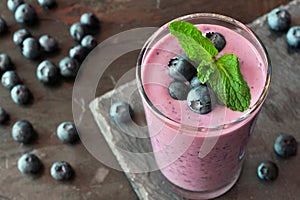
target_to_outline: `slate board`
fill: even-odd
[[[295,50],[288,47],[285,39],[285,34],[280,34],[270,31],[266,22],[266,14],[248,25],[259,37],[265,45],[271,59],[272,67],[272,80],[270,92],[259,117],[247,150],[247,155],[241,175],[235,186],[229,192],[216,199],[235,199],[239,200],[250,199],[268,199],[279,200],[286,199],[291,200],[300,198],[300,192],[299,188],[300,180],[300,160],[299,155],[286,160],[278,158],[273,151],[273,144],[278,134],[284,132],[292,134],[300,141],[300,125],[299,121],[300,115],[300,54],[299,50]],[[128,173],[130,168],[134,167],[122,153],[119,149],[125,149],[132,152],[147,152],[151,151],[151,145],[149,139],[136,138],[123,133],[111,120],[108,114],[112,100],[122,100],[129,101],[137,115],[135,120],[141,127],[145,126],[142,104],[136,88],[135,79],[113,90],[94,100],[90,104],[90,108],[96,122],[100,130],[131,184],[139,198],[143,200],[175,200],[184,199],[174,192],[168,183],[159,171],[155,171],[146,173]],[[266,160],[271,160],[278,164],[280,171],[278,179],[272,183],[266,183],[258,180],[256,176],[256,168],[260,162]],[[286,5],[282,6],[290,12],[292,16],[292,25],[300,25],[300,0],[295,0]],[[135,133],[144,136],[148,135],[147,129],[130,125],[125,129]],[[141,160],[143,166],[152,161]]]

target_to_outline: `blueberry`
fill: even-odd
[[[12,130],[12,136],[14,140],[20,143],[22,143],[27,144],[32,142],[35,138],[36,134],[32,125],[29,121],[25,120],[19,120],[13,125]]]
[[[5,109],[4,110],[1,106],[0,108],[0,124],[4,124],[9,118],[9,116]]]
[[[87,48],[84,47],[80,45],[76,45],[78,46],[72,47],[69,51],[69,57],[75,59],[80,63],[85,59],[88,53],[88,52]]]
[[[58,48],[58,43],[56,39],[51,36],[47,35],[42,35],[39,39],[39,43],[42,49],[46,52],[53,52],[57,50]]]
[[[27,87],[27,86],[20,84],[16,85],[11,89],[11,97],[13,101],[17,104],[22,105],[28,104],[31,100],[31,99],[32,96],[30,91]]]
[[[189,91],[189,88],[185,83],[177,81],[172,81],[174,82],[171,82],[168,88],[168,91],[170,95],[173,99],[180,100],[185,100],[187,99],[187,95]]]
[[[11,58],[6,54],[2,53],[1,55],[0,53],[0,73],[1,71],[4,72],[8,70],[12,69],[13,64],[12,63]]]
[[[193,65],[186,57],[181,55],[177,55],[170,60],[168,65],[169,75],[176,80],[181,81],[188,81],[190,80],[196,75],[197,71],[195,67]]]
[[[79,140],[79,136],[75,125],[73,122],[62,122],[57,128],[56,132],[58,137],[62,142],[67,143],[73,143]]]
[[[51,9],[51,8],[55,7],[56,3],[56,0],[37,0],[39,5],[47,9]]]
[[[85,35],[89,34],[88,28],[84,25],[80,23],[73,23],[75,24],[71,25],[70,30],[70,34],[72,38],[76,41],[80,42],[84,36],[87,36]]]
[[[40,48],[38,41],[34,38],[33,37],[29,37],[25,39],[22,44],[22,52],[23,56],[29,59],[35,59],[39,57],[41,53]]]
[[[68,78],[72,78],[76,77],[77,74],[80,66],[77,60],[68,57],[64,57],[59,63],[60,73],[63,77]]]
[[[131,107],[127,102],[122,101],[118,101],[113,103],[112,104],[110,108],[109,114],[112,120],[117,123],[122,123],[127,122],[131,120],[133,115],[133,111]]]
[[[284,134],[280,134],[276,139],[274,145],[274,150],[276,154],[283,158],[287,158],[293,156],[297,154],[297,148],[298,144],[295,138],[291,135],[283,133]]]
[[[2,84],[6,89],[10,90],[16,85],[21,83],[21,80],[18,75],[15,71],[7,71],[2,75],[1,80]]]
[[[24,3],[24,1],[22,0],[7,0],[7,6],[10,11],[14,13],[18,6]]]
[[[3,34],[7,32],[8,31],[8,27],[6,22],[1,16],[0,18],[0,34]]]
[[[277,31],[284,31],[288,29],[291,23],[291,17],[290,13],[286,10],[281,8],[276,8],[272,10],[272,11],[268,13],[267,17],[267,21],[270,28],[271,29]]]
[[[37,15],[35,9],[30,5],[25,3],[20,5],[19,5],[16,10],[14,14],[15,19],[18,23],[28,25],[32,25],[37,22]]]
[[[263,179],[261,180],[271,181],[275,180],[278,176],[278,168],[276,164],[274,162],[270,161],[266,161],[259,164],[259,166],[257,168],[257,174],[258,178]]]
[[[211,112],[212,108],[212,103],[209,90],[207,86],[205,85],[201,85],[190,90],[187,96],[187,103],[189,108],[193,111],[200,114],[205,114]]]
[[[16,45],[21,46],[23,42],[26,38],[31,37],[31,33],[26,29],[20,29],[16,31],[13,35],[13,41]]]
[[[300,47],[300,26],[294,26],[290,28],[287,33],[286,36],[287,43],[292,47],[296,47],[294,48]]]
[[[52,62],[48,60],[44,60],[38,65],[36,73],[38,80],[45,84],[47,84],[51,85],[57,82],[59,77],[59,70],[57,66]]]
[[[190,87],[191,89],[199,86],[204,85],[202,84],[201,83],[197,76],[196,76],[192,78],[190,82]]]
[[[91,35],[86,35],[81,41],[81,46],[85,47],[86,48],[90,51],[91,50],[97,46],[97,42],[95,38]]]
[[[25,153],[19,158],[18,163],[18,168],[20,172],[27,175],[36,174],[41,171],[42,167],[43,166],[41,161],[40,160],[35,154],[31,153]]]
[[[65,161],[60,161],[58,162],[54,162],[51,167],[50,172],[51,176],[56,180],[60,181],[72,179],[74,177],[75,173],[73,169],[69,163]]]
[[[100,27],[100,22],[98,18],[92,13],[85,13],[81,15],[80,19],[80,23],[83,24],[92,29],[99,29]]]
[[[206,32],[206,37],[210,40],[211,40],[214,45],[219,52],[222,51],[226,44],[226,42],[225,37],[221,34],[217,32],[208,32],[207,34]]]

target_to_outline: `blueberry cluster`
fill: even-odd
[[[286,32],[287,30],[286,36],[286,40],[289,46],[293,48],[299,48],[300,46],[300,26],[296,25],[295,26],[291,26],[291,15],[286,9],[280,8],[274,8],[267,16],[267,21],[269,26],[271,30],[279,32]]]

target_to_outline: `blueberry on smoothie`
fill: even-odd
[[[23,42],[26,38],[31,37],[31,33],[26,29],[22,28],[23,29],[20,29],[15,32],[14,31],[13,37],[13,41],[16,45],[21,46]]]
[[[47,52],[53,52],[57,50],[58,48],[58,43],[56,39],[51,36],[46,34],[47,35],[42,35],[39,39],[39,44],[44,51]]]
[[[74,177],[75,173],[73,169],[69,163],[65,161],[57,161],[59,162],[54,162],[51,167],[50,172],[51,176],[56,180],[61,181],[72,179]]]
[[[50,85],[54,84],[58,81],[59,77],[59,70],[57,66],[52,62],[48,60],[44,60],[38,65],[36,73],[38,80],[44,84]]]
[[[37,16],[35,9],[30,5],[26,3],[19,5],[16,9],[14,15],[15,19],[18,23],[27,25],[31,25],[37,22],[38,19]]]
[[[289,46],[297,48],[300,47],[300,26],[294,26],[290,28],[287,33],[286,36],[287,44],[288,42]]]
[[[267,21],[270,28],[271,29],[277,31],[284,31],[288,29],[291,23],[291,17],[290,13],[286,10],[281,8],[276,8],[272,10],[272,11],[268,13],[267,17]]]
[[[60,59],[59,65],[60,73],[63,77],[68,78],[75,78],[77,74],[80,67],[80,66],[77,60],[74,59],[69,57],[66,57],[61,60]]]
[[[285,133],[281,133],[276,139],[274,145],[274,150],[276,154],[283,158],[287,158],[293,156],[297,154],[297,148],[298,144],[295,138],[291,135]]]
[[[39,42],[34,38],[33,37],[29,37],[25,39],[22,44],[22,52],[23,56],[29,59],[37,59],[40,55],[41,54]]]
[[[29,121],[25,120],[19,120],[13,125],[12,130],[12,136],[14,140],[20,143],[27,144],[32,142],[35,138],[36,134],[32,125]]]
[[[8,10],[9,10],[14,13],[18,6],[24,3],[24,1],[22,0],[7,0],[7,6]]]
[[[131,107],[127,102],[121,101],[117,101],[112,104],[110,108],[109,114],[112,120],[117,123],[122,123],[127,122],[131,120],[133,115],[133,111]]]
[[[14,103],[21,105],[25,105],[29,103],[31,100],[32,95],[31,94],[30,90],[26,86],[22,84],[17,84],[19,85],[16,85],[12,88],[10,94],[11,92],[11,97]]]
[[[62,122],[57,128],[56,132],[59,139],[64,143],[73,143],[79,140],[79,136],[75,125],[73,122]]]
[[[201,83],[197,76],[196,76],[192,78],[190,82],[190,87],[191,89],[199,86],[204,85],[202,84]]]
[[[0,124],[4,124],[7,120],[8,122],[9,116],[5,109],[1,107],[0,108]]]
[[[189,61],[187,57],[180,55],[178,55],[170,59],[168,66],[169,75],[173,78],[178,81],[183,81],[183,82],[191,80],[196,74],[197,72],[197,70],[191,62],[192,61]]]
[[[37,174],[42,168],[42,163],[38,157],[35,154],[31,153],[24,153],[19,159],[17,164],[18,166],[19,171],[23,174],[29,175],[33,174]]]
[[[8,27],[6,22],[1,16],[0,19],[0,35],[6,33],[8,31]]]
[[[3,53],[1,54],[0,55],[0,72],[4,72],[8,70],[12,69],[13,64],[10,57],[7,54]]]
[[[201,85],[190,90],[187,96],[187,103],[189,108],[193,111],[200,114],[206,114],[212,111],[212,103],[209,90],[207,86],[205,85]]]
[[[168,91],[170,95],[173,99],[180,100],[186,100],[187,98],[188,93],[190,88],[189,87],[189,86],[182,82],[178,81],[174,81],[173,83],[172,81],[168,88]]]
[[[278,176],[279,171],[277,166],[274,162],[270,161],[267,161],[260,163],[258,167],[257,168],[257,175],[259,179],[267,181],[271,181],[275,180]]]
[[[9,70],[11,71],[7,71],[2,75],[1,80],[1,82],[3,86],[4,87],[9,90],[10,90],[16,85],[21,83],[21,80],[18,75],[15,71]]]
[[[211,39],[211,41],[219,52],[222,51],[226,44],[226,42],[225,37],[221,34],[217,32],[208,32],[207,34],[206,32],[206,36],[210,41]]]

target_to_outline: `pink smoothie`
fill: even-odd
[[[142,61],[141,77],[145,93],[150,101],[166,118],[162,118],[148,106],[144,99],[144,104],[153,150],[155,154],[157,163],[165,177],[171,182],[181,188],[192,191],[213,191],[225,187],[231,186],[238,178],[245,152],[246,145],[251,131],[251,127],[259,110],[258,108],[246,119],[236,123],[231,123],[247,113],[233,111],[221,105],[216,105],[210,113],[201,115],[190,110],[186,101],[173,100],[168,93],[168,86],[173,80],[168,73],[168,63],[171,58],[178,54],[184,53],[177,39],[170,35],[168,35],[156,42],[152,49],[147,52]],[[266,80],[267,73],[261,57],[258,52],[252,44],[242,36],[231,30],[220,26],[212,25],[199,25],[198,27],[205,36],[205,32],[220,32],[225,38],[227,43],[224,49],[220,52],[219,56],[225,53],[229,53],[237,55],[239,59],[241,71],[251,90],[251,104],[250,108],[256,103],[264,88]],[[189,130],[179,125],[184,124],[196,128]],[[205,128],[211,128],[217,126],[221,129],[209,131]],[[203,149],[203,145],[206,141],[209,145]],[[203,127],[196,130],[194,130],[198,127]]]

